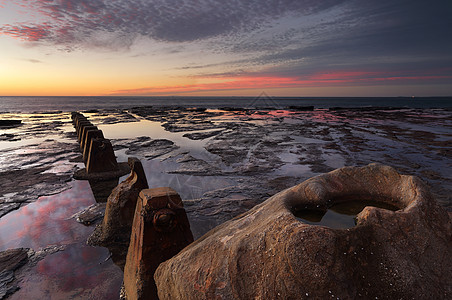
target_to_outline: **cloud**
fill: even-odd
[[[367,1],[351,0],[230,0],[64,0],[29,1],[20,0],[18,4],[32,15],[38,13],[46,19],[39,23],[0,24],[0,34],[31,42],[38,42],[61,46],[66,49],[83,48],[103,48],[115,50],[130,47],[138,37],[144,37],[165,42],[182,43],[212,40],[209,47],[228,53],[255,53],[266,54],[260,59],[269,61],[315,57],[342,56],[352,57],[355,53],[371,56],[442,53],[451,53],[452,40],[445,38],[450,34],[452,6],[449,0],[439,0],[434,3],[428,3],[422,0],[371,0]]]
[[[448,80],[452,66],[452,39],[448,38],[452,27],[452,2],[448,0],[438,0],[432,3],[421,0],[231,0],[62,0],[29,1],[20,0],[23,7],[43,17],[41,22],[0,24],[0,34],[6,35],[32,43],[53,45],[68,51],[79,48],[116,50],[129,49],[136,42],[145,39],[156,41],[138,50],[146,55],[154,51],[157,55],[172,55],[183,59],[184,63],[174,68],[175,72],[191,72],[191,76],[197,78],[237,76],[236,86],[246,86],[244,78],[291,78],[287,85],[297,82],[301,84],[316,84],[320,81],[335,85],[341,81],[315,77],[319,74],[353,74],[363,69],[368,74],[381,74],[374,79],[355,77],[357,83],[370,82],[414,82],[423,78],[428,81],[436,79],[442,83]],[[173,87],[159,87],[158,91],[146,87],[142,90],[117,92],[141,94],[171,92]],[[218,85],[186,86],[179,90],[229,88],[229,82]],[[350,79],[346,76],[342,83],[347,85]]]
[[[157,40],[175,42],[186,42],[242,32],[248,32],[259,28],[270,21],[281,17],[288,13],[296,13],[304,15],[311,14],[327,9],[343,1],[333,0],[320,1],[310,0],[233,0],[229,1],[211,0],[202,0],[196,1],[182,0],[54,0],[38,1],[22,1],[21,6],[27,7],[28,11],[38,12],[48,20],[40,24],[3,24],[0,28],[0,33],[31,42],[41,41],[56,44],[92,46],[102,46],[109,47],[113,39],[125,39],[127,43],[136,36],[145,36]]]
[[[157,96],[158,95],[186,95],[198,92],[215,92],[228,90],[228,91],[248,89],[262,90],[278,88],[298,88],[321,87],[348,86],[396,85],[405,84],[426,84],[439,81],[448,82],[452,80],[451,69],[439,71],[441,75],[437,75],[438,70],[429,72],[423,75],[417,75],[417,73],[408,74],[404,74],[400,72],[368,71],[357,70],[353,71],[318,71],[302,76],[286,76],[286,77],[268,74],[226,74],[211,74],[205,78],[199,77],[201,83],[184,85],[147,87],[114,91],[111,95]],[[202,83],[204,78],[210,80],[217,77],[217,82]]]
[[[235,69],[224,74],[224,76],[255,76],[305,78],[323,72],[335,72],[339,74],[363,69],[373,73],[380,72],[393,73],[372,82],[390,82],[386,78],[391,78],[398,82],[419,82],[423,78],[429,82],[436,78],[438,83],[450,83],[450,76],[452,68],[452,40],[444,37],[450,35],[452,20],[447,15],[452,14],[452,3],[443,1],[431,5],[422,1],[350,1],[341,5],[309,16],[285,18],[285,29],[272,34],[271,28],[257,38],[244,39],[239,42],[222,45],[226,52],[241,54],[251,54],[247,58],[230,61],[222,65]],[[197,69],[199,77],[217,77],[222,75],[210,72],[210,66],[206,63],[204,71],[202,65],[186,66],[188,68]],[[357,77],[357,85],[361,81]]]
[[[43,63],[42,61],[35,59],[24,59],[25,61],[36,64]]]

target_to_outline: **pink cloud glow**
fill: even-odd
[[[26,41],[30,41],[33,42],[42,40],[50,36],[51,30],[54,28],[50,25],[46,24],[31,26],[25,25],[15,26],[7,24],[1,28],[0,34],[6,35],[15,38]]]
[[[452,79],[452,75],[399,76],[385,72],[351,71],[343,72],[319,72],[302,78],[298,77],[252,76],[223,77],[219,76],[213,76],[213,79],[218,79],[220,82],[167,86],[159,86],[119,90],[112,93],[114,95],[165,95],[189,93],[193,92],[208,91],[240,90],[245,89],[256,89],[287,88],[320,87],[351,85],[377,85],[383,83],[407,83],[426,82],[436,80]],[[200,82],[212,79],[211,77],[196,77]]]

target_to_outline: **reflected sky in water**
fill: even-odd
[[[105,261],[109,254],[105,248],[84,246],[86,245],[80,243],[67,246],[66,250],[48,256],[37,264],[23,279],[20,290],[19,290],[9,298],[14,300],[33,299],[118,299],[119,292],[122,281],[122,271],[109,260]]]
[[[47,256],[28,271],[20,284],[21,289],[10,297],[10,299],[33,299],[33,295],[41,299],[116,299],[119,293],[119,289],[122,281],[122,271],[109,260],[105,261],[109,256],[107,248],[86,246],[85,242],[89,234],[93,231],[93,227],[87,227],[76,222],[71,216],[75,213],[96,202],[87,181],[75,181],[70,183],[71,189],[56,195],[41,197],[35,202],[21,208],[7,215],[0,219],[0,250],[19,247],[29,247],[35,250],[51,245],[66,245],[65,250]]]
[[[36,202],[28,204],[16,211],[12,212],[0,219],[0,250],[17,247],[29,247],[35,249],[52,244],[63,244],[72,243],[88,235],[92,230],[92,228],[85,227],[77,223],[74,219],[69,219],[73,214],[94,203],[95,201],[88,182],[86,181],[74,181],[69,184],[73,187],[66,191],[56,195],[40,197]]]

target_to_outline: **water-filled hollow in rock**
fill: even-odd
[[[296,208],[292,211],[297,219],[302,222],[307,224],[324,226],[336,229],[344,229],[356,226],[357,216],[365,207],[369,206],[376,207],[393,211],[399,210],[399,207],[383,202],[377,201],[361,200],[352,200],[350,201],[344,201],[333,203],[326,211],[314,209],[298,209]]]

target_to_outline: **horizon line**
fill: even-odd
[[[205,95],[199,96],[173,95],[0,95],[0,97],[75,97],[102,97],[109,98],[107,97],[116,98],[124,97],[135,98],[208,98],[212,97],[219,98],[255,98],[260,97],[261,94],[255,96],[236,95],[226,96]],[[265,95],[270,98],[335,98],[410,98],[414,99],[419,98],[448,98],[452,97],[452,95],[442,96],[377,96],[281,96],[269,95]]]

